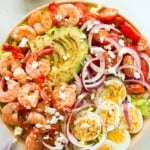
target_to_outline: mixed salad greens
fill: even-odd
[[[40,9],[33,12],[28,16],[17,26],[11,32],[6,42],[1,45],[0,52],[0,92],[1,114],[2,119],[14,132],[15,137],[21,137],[25,142],[25,146],[27,150],[116,150],[126,150],[129,146],[133,136],[142,130],[144,120],[150,116],[150,49],[147,41],[129,21],[119,14],[117,9],[105,7],[99,4],[76,2],[59,3],[52,2]]]

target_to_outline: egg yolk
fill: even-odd
[[[138,110],[134,108],[129,108],[131,109],[128,109],[129,114],[130,126],[131,127],[128,127],[125,117],[124,113],[122,113],[121,117],[121,121],[123,125],[124,125],[126,129],[129,129],[129,131],[133,132],[137,130],[140,126],[140,120]]]
[[[108,139],[114,142],[115,143],[120,144],[118,143],[123,143],[125,140],[125,133],[123,129],[119,129],[118,128],[114,129],[114,130],[109,132],[108,135]]]
[[[112,150],[112,146],[107,144],[104,144],[104,145],[97,149],[98,150]]]
[[[109,100],[114,102],[118,104],[120,104],[120,102],[123,98],[124,100],[125,94],[126,96],[126,91],[125,87],[121,82],[120,84],[120,80],[118,84],[117,82],[119,81],[115,82],[117,81],[112,81],[112,82],[105,85],[104,86],[104,92],[103,99],[105,100]]]
[[[101,125],[99,125],[95,119],[89,118],[84,118],[78,121],[77,122],[72,129],[72,132],[78,140],[84,141],[88,141],[93,140],[98,136],[98,132],[99,134],[101,130]]]

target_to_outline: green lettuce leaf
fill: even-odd
[[[139,109],[140,109],[141,112],[144,117],[146,117],[150,116],[150,99],[138,99],[134,98],[133,100],[132,98],[132,103]]]

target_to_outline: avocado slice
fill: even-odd
[[[88,54],[88,44],[87,39],[85,35],[79,28],[70,26],[71,27],[65,27],[57,28],[55,27],[50,30],[46,35],[40,36],[33,40],[29,41],[29,44],[32,51],[38,50],[46,46],[50,45],[54,50],[54,54],[48,57],[51,63],[51,70],[48,77],[53,83],[55,85],[61,82],[68,82],[72,80],[73,78],[73,72],[78,73],[81,69],[81,65],[83,61],[84,61]]]

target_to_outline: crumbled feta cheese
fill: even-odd
[[[56,117],[59,117],[60,115],[59,111],[58,113],[57,111],[55,114]]]
[[[108,58],[108,62],[112,62],[112,59],[110,58]]]
[[[99,39],[102,44],[104,41],[104,37],[102,36],[101,35]]]
[[[123,39],[119,39],[118,43],[122,46],[125,46],[124,41]]]
[[[92,47],[91,48],[91,53],[94,54],[101,52],[105,52],[105,50],[103,48],[94,46]]]
[[[60,14],[57,14],[55,17],[57,21],[61,21],[63,18],[64,17]]]
[[[105,30],[109,32],[111,28],[109,27],[111,26],[107,25],[105,26]]]
[[[119,71],[116,73],[116,76],[120,78],[120,79],[124,81],[125,79],[125,74],[123,72]]]
[[[19,44],[19,47],[27,47],[27,45],[28,39],[26,38],[24,36]]]
[[[56,109],[55,108],[47,107],[45,108],[45,112],[50,114],[53,115],[56,111]]]
[[[53,116],[51,120],[50,121],[51,124],[56,124],[58,120],[59,119],[55,117],[57,116]]]
[[[135,71],[134,73],[134,77],[137,79],[139,79],[141,77],[139,73]]]
[[[37,61],[33,61],[32,63],[32,67],[31,65],[32,69],[38,69],[36,68],[40,65],[39,64]]]
[[[49,139],[49,135],[47,135],[42,138],[46,140]]]
[[[66,94],[61,92],[59,92],[59,96],[57,96],[61,99],[65,100],[66,98]]]
[[[36,126],[34,127],[41,128],[44,126],[42,124],[38,123],[34,125]]]
[[[64,116],[60,115],[62,116],[59,116],[59,120],[62,121],[64,120]]]
[[[83,123],[85,124],[82,124],[80,128],[83,129],[87,129],[91,126],[87,123]]]
[[[19,67],[15,69],[13,73],[13,76],[16,77],[20,76],[24,76],[25,74],[24,70],[20,67]]]
[[[21,127],[17,126],[18,127],[15,127],[14,131],[14,135],[17,136],[22,134],[23,130]]]
[[[85,34],[83,34],[79,37],[82,39],[86,39],[87,38]]]
[[[111,67],[108,69],[108,73],[112,74],[116,74],[116,69],[112,67]]]
[[[111,50],[111,44],[109,44],[105,46],[104,45],[104,49]]]
[[[7,81],[10,80],[10,77],[6,76],[4,77],[6,81],[7,79]]]
[[[113,52],[109,50],[108,53],[109,56],[113,59],[117,58],[116,57],[116,56]]]
[[[53,66],[52,69],[52,71],[56,71],[57,69],[57,68]]]

